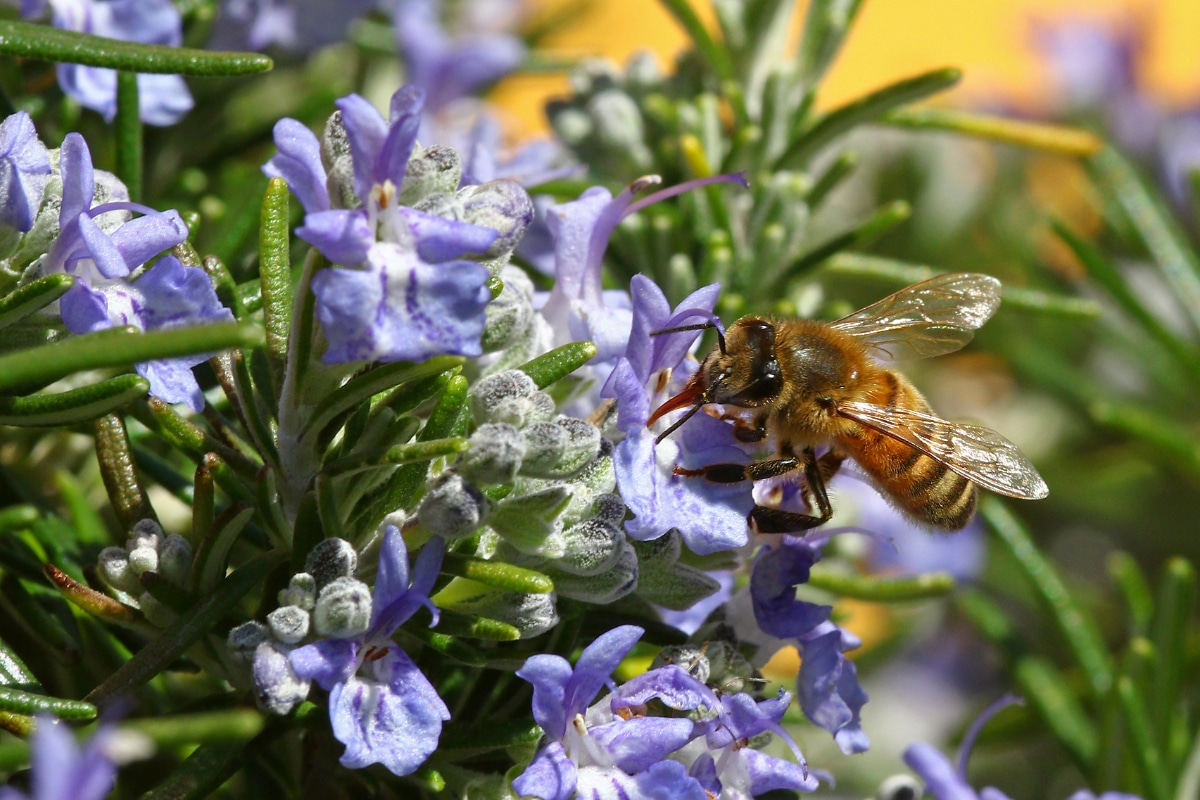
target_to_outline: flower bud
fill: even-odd
[[[492,352],[512,347],[532,337],[534,332],[532,327],[534,312],[532,301],[532,284],[521,270],[507,266],[501,274],[504,285],[499,296],[489,303],[485,310],[486,319],[482,342],[483,352]]]
[[[134,572],[129,563],[129,554],[125,549],[117,547],[105,547],[99,554],[97,558],[97,568],[100,575],[107,584],[114,589],[127,595],[135,597],[143,591],[138,578],[138,573]]]
[[[312,626],[318,636],[329,638],[346,639],[360,635],[369,628],[372,610],[372,600],[369,588],[363,582],[347,577],[338,577],[320,591],[312,616]]]
[[[336,579],[352,577],[357,569],[357,553],[349,542],[339,538],[326,538],[313,547],[306,558],[305,571],[314,577],[316,591],[320,590]]]
[[[519,370],[506,370],[483,378],[474,385],[469,393],[473,416],[478,423],[503,422],[522,428],[532,423],[550,419],[554,413],[554,403],[550,397],[537,389],[536,383],[525,373]]]
[[[631,166],[639,170],[649,168],[653,162],[651,154],[645,143],[645,130],[641,112],[634,100],[623,91],[615,88],[605,90],[593,96],[588,102],[587,109],[595,127],[595,131],[600,141],[606,148],[615,150],[627,158]]]
[[[321,140],[321,159],[327,171],[327,186],[332,208],[351,209],[356,208],[361,204],[354,187],[354,167],[352,154],[340,110],[328,118]]]
[[[158,554],[159,566],[158,571],[163,578],[180,587],[185,586],[190,572],[193,554],[191,544],[183,537],[177,534],[172,534],[165,539],[159,549]]]
[[[281,606],[294,605],[306,611],[311,611],[315,604],[317,590],[315,578],[310,573],[302,572],[294,575],[285,589],[279,591],[277,595],[278,602]]]
[[[136,522],[133,527],[129,538],[126,543],[126,548],[131,551],[143,548],[158,549],[164,538],[163,528],[154,520],[147,517]]]
[[[562,556],[561,523],[558,519],[567,506],[571,498],[570,491],[564,486],[553,485],[537,491],[505,498],[488,520],[488,524],[510,544],[523,552],[541,555],[548,558],[556,558]]]
[[[600,605],[609,604],[637,590],[639,585],[638,559],[633,549],[628,542],[623,542],[621,551],[615,564],[610,568],[596,575],[588,576],[580,576],[556,569],[545,569],[546,574],[553,579],[556,591],[560,596]]]
[[[288,656],[290,648],[278,642],[268,640],[259,645],[255,651],[253,663],[253,675],[256,691],[256,699],[259,707],[268,712],[281,715],[289,713],[294,706],[306,699],[310,686],[310,681],[299,677],[295,672]]]
[[[540,422],[529,426],[524,430],[526,450],[526,456],[522,468],[522,474],[534,477],[553,477],[566,451],[569,441],[569,435],[565,428],[550,422]]]
[[[158,572],[159,557],[158,550],[153,547],[143,546],[129,551],[129,566],[133,573],[138,576],[146,572]]]
[[[655,657],[652,663],[652,669],[671,664],[681,667],[699,682],[707,684],[711,674],[710,663],[706,654],[708,646],[707,642],[703,645],[687,644],[664,647]]]
[[[614,493],[604,493],[596,496],[593,501],[592,510],[594,517],[618,526],[624,521],[627,513],[627,508],[621,497]]]
[[[505,484],[512,483],[525,455],[525,441],[520,431],[513,426],[505,423],[490,423],[479,426],[469,439],[470,448],[459,461],[458,468],[464,476],[481,484]]]
[[[521,630],[521,638],[529,638],[542,634],[554,627],[559,621],[556,609],[554,593],[520,593],[501,591],[485,592],[467,599],[453,603],[454,610],[505,622]]]
[[[599,455],[601,438],[599,429],[585,420],[572,417],[561,416],[554,420],[554,424],[565,430],[568,436],[567,445],[558,465],[563,477],[576,473]]]
[[[237,659],[249,663],[254,656],[258,646],[269,638],[270,632],[267,626],[257,621],[250,621],[236,626],[229,631],[226,644],[229,651]]]
[[[462,168],[460,155],[453,148],[442,145],[434,145],[426,148],[416,147],[406,166],[404,180],[399,202],[403,205],[416,207],[421,199],[431,195],[453,195],[459,187]]]
[[[677,530],[672,529],[668,534],[655,540],[633,543],[641,568],[641,574],[638,588],[639,594],[652,602],[673,610],[686,610],[702,599],[711,595],[720,589],[718,581],[702,571],[678,562],[683,540]]]
[[[566,547],[563,557],[555,561],[555,567],[576,575],[586,576],[595,575],[612,567],[622,554],[625,537],[623,531],[606,521],[593,518],[575,525],[565,531],[563,537]]]
[[[534,207],[527,191],[514,180],[500,179],[473,186],[465,187],[457,193],[457,198],[463,205],[465,221],[495,230],[500,234],[485,253],[487,258],[507,260],[534,219]]]
[[[480,527],[488,510],[486,499],[478,489],[457,473],[447,472],[434,479],[418,507],[417,516],[419,523],[433,533],[452,540],[469,535]]]
[[[611,456],[612,450],[612,443],[606,439],[601,439],[598,451],[598,457],[585,465],[578,473],[571,476],[573,481],[584,485],[593,493],[597,495],[614,492],[616,488],[615,472]]]
[[[310,616],[308,612],[297,606],[287,605],[276,609],[267,615],[267,622],[273,637],[279,641],[288,644],[298,644],[308,633],[310,625]]]

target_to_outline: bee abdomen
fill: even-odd
[[[882,452],[877,451],[872,455],[884,457],[856,459],[901,509],[919,521],[944,530],[958,530],[966,526],[974,515],[977,498],[977,487],[967,479],[950,470],[947,466],[911,447],[881,436]]]

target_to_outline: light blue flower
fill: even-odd
[[[431,538],[420,551],[410,577],[406,544],[397,528],[389,526],[383,540],[367,631],[356,636],[324,640],[295,649],[288,655],[298,678],[312,680],[329,692],[329,711],[334,736],[347,747],[340,760],[345,767],[359,768],[378,762],[397,775],[411,774],[436,750],[443,722],[450,718],[447,707],[425,675],[391,639],[397,628],[423,606],[431,611],[435,625],[439,614],[428,597],[441,566],[445,543],[440,537]]]
[[[34,217],[41,204],[44,191],[51,169],[48,152],[37,136],[32,120],[26,112],[22,111],[5,118],[0,125],[0,224],[20,232],[28,232],[33,224]]]
[[[0,787],[0,800],[98,800],[108,795],[114,784],[117,768],[109,754],[114,737],[114,729],[102,725],[81,749],[67,725],[47,716],[39,716],[30,742],[31,774],[31,794],[27,795],[11,787]]]
[[[182,43],[181,20],[179,12],[169,0],[48,0],[52,10],[51,24],[57,28],[126,41],[179,47]],[[166,74],[139,74],[137,78],[139,93],[139,112],[141,120],[149,125],[166,126],[178,122],[194,105],[183,77]],[[116,92],[117,74],[115,70],[62,62],[57,68],[58,82],[65,93],[81,105],[97,111],[110,123],[116,114]],[[45,4],[29,3],[22,9],[27,17],[40,15]]]
[[[209,43],[210,48],[228,50],[263,50],[275,47],[292,52],[305,52],[339,41],[344,38],[352,22],[378,5],[378,0],[341,0],[335,4],[324,0],[224,0],[220,7]]]

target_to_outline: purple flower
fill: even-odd
[[[343,39],[351,23],[377,5],[379,0],[343,0],[335,4],[322,0],[223,0],[209,43],[210,48],[233,50],[263,50],[274,47],[293,52],[305,52]]]
[[[78,747],[70,728],[52,717],[40,715],[29,744],[32,770],[30,800],[99,800],[107,795],[113,786],[117,769],[110,754],[116,737],[114,730],[108,726],[101,726],[82,749]],[[0,800],[22,800],[28,796],[10,787],[2,787],[0,791]]]
[[[833,734],[844,753],[862,752],[869,748],[869,740],[861,729],[860,712],[868,697],[857,681],[856,666],[844,656],[844,652],[858,647],[860,642],[845,630],[827,620],[833,607],[803,601],[796,597],[795,587],[808,581],[811,568],[821,557],[819,547],[828,537],[827,533],[810,538],[784,535],[772,546],[762,548],[755,562],[749,587],[755,619],[760,629],[772,637],[795,641],[803,658],[797,681],[797,692],[801,708],[813,723]]]
[[[410,581],[406,546],[398,529],[389,525],[383,541],[371,607],[370,623],[365,633],[345,638],[324,640],[292,650],[289,658],[298,677],[312,680],[330,692],[329,705],[333,733],[347,748],[339,761],[350,769],[380,763],[397,775],[411,774],[436,749],[443,722],[450,717],[447,707],[423,673],[390,638],[422,605],[430,609],[436,625],[438,612],[428,599],[444,555],[444,540],[435,536],[423,547],[413,567]]]
[[[305,207],[307,218],[296,234],[320,250],[329,260],[355,269],[323,269],[312,279],[317,309],[329,346],[324,356],[325,362],[423,360],[439,354],[480,355],[485,308],[490,299],[487,267],[460,258],[463,254],[487,252],[500,235],[493,229],[417,211],[398,202],[425,100],[421,90],[408,85],[392,97],[390,124],[365,99],[353,94],[338,101],[351,163],[356,209],[337,208],[327,188],[327,178],[316,137],[295,120],[280,120],[274,132],[279,152],[263,169],[268,176],[284,178]]]
[[[610,674],[641,637],[643,630],[635,626],[621,626],[599,637],[584,650],[573,669],[565,659],[555,655],[532,655],[516,674],[533,685],[533,714],[548,740],[512,787],[519,795],[540,797],[544,800],[565,800],[578,794],[583,797],[606,796],[602,787],[623,788],[635,797],[705,796],[695,793],[699,787],[679,769],[654,767],[694,737],[692,721],[679,718],[633,716],[628,718],[613,714],[619,704],[599,703],[588,709],[594,697],[610,680]],[[650,794],[657,780],[665,781],[663,794]]]
[[[635,199],[640,192],[661,180],[656,176],[646,176],[627,186],[615,198],[604,187],[591,187],[576,200],[547,208],[546,220],[554,242],[554,286],[541,311],[553,330],[555,345],[588,339],[597,345],[598,352],[592,363],[611,363],[621,356],[630,340],[631,310],[623,293],[603,291],[601,273],[602,259],[612,233],[622,219],[654,203],[712,183],[731,182],[747,186],[743,173],[693,180]],[[639,343],[639,349],[645,349],[648,343]]]
[[[233,321],[232,313],[221,305],[206,273],[200,268],[184,266],[173,256],[164,257],[136,280],[127,279],[133,270],[162,251],[187,239],[187,229],[176,211],[159,212],[139,204],[119,201],[93,206],[96,178],[87,146],[80,134],[72,133],[65,138],[59,155],[64,196],[59,215],[59,232],[44,265],[45,272],[67,272],[78,279],[59,303],[63,322],[72,333],[82,334],[128,324],[143,330],[167,329],[212,322]],[[205,400],[190,369],[210,356],[199,354],[136,364],[136,370],[150,381],[150,394],[172,403],[185,402],[194,411],[201,411]],[[129,211],[143,213],[140,218],[125,220]]]
[[[29,231],[41,202],[51,168],[47,150],[38,138],[31,119],[26,112],[21,111],[6,118],[0,125],[0,225],[22,232]]]
[[[678,366],[699,334],[698,330],[652,337],[650,331],[710,319],[720,286],[714,284],[697,290],[672,311],[660,289],[649,279],[638,274],[630,283],[634,306],[628,343],[601,394],[618,399],[618,427],[626,436],[614,449],[613,458],[618,485],[633,518],[625,521],[626,530],[632,538],[643,541],[657,538],[676,527],[690,550],[702,555],[743,545],[749,536],[746,517],[753,506],[751,482],[724,484],[677,474],[675,468],[694,469],[716,463],[747,463],[747,454],[733,444],[727,425],[707,415],[699,415],[674,436],[656,444],[655,433],[647,427],[653,400],[670,387],[671,372]]]
[[[520,38],[511,33],[508,27],[515,24],[519,3],[459,3],[457,9],[458,29],[452,35],[441,23],[441,3],[437,0],[394,0],[391,10],[399,47],[406,63],[408,82],[421,88],[427,93],[430,109],[436,112],[451,103],[493,83],[518,68],[524,59],[527,50]]]
[[[930,744],[919,742],[910,745],[903,754],[904,761],[926,784],[925,795],[937,800],[1008,800],[1008,796],[994,787],[985,787],[977,792],[966,780],[967,762],[979,732],[988,721],[1006,707],[1024,702],[1016,695],[1006,695],[993,703],[973,722],[960,747],[957,769],[950,760]],[[1118,792],[1106,792],[1098,796],[1088,790],[1078,790],[1067,800],[1140,800],[1139,796]]]
[[[48,0],[52,9],[51,24],[57,28],[127,41],[172,46],[182,45],[181,16],[170,0]],[[139,74],[137,78],[139,91],[139,112],[142,121],[150,125],[167,126],[179,121],[192,107],[193,102],[185,81],[179,75]],[[116,112],[116,70],[66,63],[57,66],[58,81],[64,92],[82,106],[98,111],[111,122]],[[28,3],[24,9],[26,17],[40,14],[44,5]]]

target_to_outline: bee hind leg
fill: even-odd
[[[721,463],[694,469],[674,467],[674,474],[690,477],[702,477],[717,483],[735,483],[747,480],[755,481],[786,474],[803,466],[800,460],[794,457],[783,458],[753,462],[749,464]]]
[[[761,533],[787,533],[812,529],[824,524],[832,517],[832,508],[824,483],[837,472],[846,457],[831,450],[818,458],[810,447],[803,451],[802,459],[797,462],[797,467],[803,466],[807,489],[819,514],[814,515],[788,511],[782,509],[755,505],[747,518]]]

